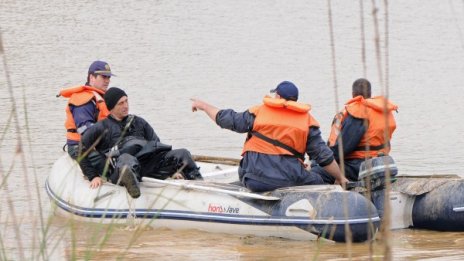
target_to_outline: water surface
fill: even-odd
[[[328,136],[330,123],[334,114],[350,96],[351,83],[358,77],[367,77],[373,83],[373,93],[386,95],[401,108],[396,116],[398,127],[392,142],[392,153],[402,174],[412,175],[461,174],[464,164],[464,126],[462,122],[464,69],[464,2],[459,0],[441,1],[389,1],[387,18],[383,1],[376,1],[380,49],[376,48],[376,33],[371,1],[363,1],[363,13],[359,1],[169,1],[0,1],[0,24],[5,52],[0,67],[0,171],[8,185],[1,188],[0,237],[10,259],[18,259],[20,247],[28,257],[38,249],[37,231],[40,227],[40,208],[46,218],[51,212],[43,185],[51,165],[60,156],[64,138],[65,99],[54,97],[60,88],[84,83],[89,64],[96,59],[108,61],[117,77],[112,78],[112,85],[125,89],[129,96],[131,112],[142,116],[150,122],[163,141],[177,148],[186,147],[194,154],[239,158],[244,136],[219,128],[204,115],[190,112],[190,97],[202,98],[222,108],[233,108],[240,111],[259,103],[265,94],[283,80],[294,81],[300,87],[300,101],[311,103],[313,115],[319,120],[324,137]],[[124,258],[143,259],[225,260],[314,259],[338,259],[382,257],[381,247],[375,247],[375,253],[369,253],[369,244],[357,244],[350,247],[345,244],[323,245],[317,243],[212,234],[194,231],[148,230],[142,232],[134,244],[126,250],[128,236],[135,232],[117,228],[103,249],[98,252],[98,259],[113,259],[122,253]],[[394,259],[462,259],[463,234],[412,230],[402,230],[392,233]],[[82,257],[94,243],[81,232],[94,227],[79,223],[83,227],[72,240],[68,235],[61,239],[58,235],[70,231],[67,220],[54,219],[50,230],[57,235],[48,242],[48,249],[57,244],[53,257],[65,259],[73,258],[73,249]],[[12,96],[9,90],[6,74],[10,77]],[[335,53],[331,51],[331,28]],[[329,6],[332,16],[332,29],[329,22]],[[21,224],[20,232],[13,231],[17,224]],[[388,19],[388,39],[385,25]],[[362,27],[365,33],[363,46]]]

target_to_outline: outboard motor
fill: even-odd
[[[387,174],[389,171],[390,178],[392,183],[397,179],[393,178],[398,174],[398,170],[396,164],[391,156],[379,156],[381,157],[372,158],[368,159],[361,163],[358,178],[358,180],[363,182],[366,187],[372,191],[381,190],[385,188]]]
[[[384,210],[385,187],[387,179],[389,173],[390,183],[397,181],[395,177],[398,173],[398,170],[396,164],[391,156],[378,156],[380,157],[371,158],[361,163],[360,168],[357,185],[366,189],[363,193],[367,194],[369,190],[371,194],[371,199],[378,211],[380,217],[382,218]]]

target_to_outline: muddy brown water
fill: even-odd
[[[177,231],[161,229],[102,226],[74,221],[53,216],[44,188],[44,183],[52,164],[61,154],[61,148],[64,143],[64,108],[66,100],[54,97],[60,88],[85,83],[86,69],[94,59],[108,60],[116,76],[110,85],[121,87],[128,93],[131,112],[140,115],[150,122],[163,142],[188,149],[194,154],[238,158],[245,136],[217,128],[204,114],[190,112],[190,97],[202,98],[222,108],[233,108],[240,111],[258,103],[269,90],[283,80],[294,81],[300,88],[300,101],[311,103],[313,115],[319,120],[324,138],[328,136],[330,124],[334,114],[350,96],[350,84],[357,78],[365,76],[371,80],[374,94],[386,94],[401,108],[395,116],[398,124],[392,143],[392,154],[402,175],[461,175],[464,164],[464,128],[461,113],[464,109],[462,86],[464,79],[464,2],[458,0],[444,1],[376,1],[380,38],[380,57],[376,51],[372,1],[210,1],[57,1],[6,1],[0,1],[0,27],[5,54],[0,56],[0,170],[3,185],[0,189],[0,258],[11,260],[58,260],[81,259],[106,260],[124,259],[143,260],[359,260],[380,259],[384,257],[384,238],[381,234],[372,244],[334,244],[292,241],[274,238],[244,237],[195,231]],[[463,260],[464,233],[456,233],[406,229],[391,232],[391,255],[394,260]],[[330,36],[329,7],[332,15],[336,69],[334,76]],[[385,20],[389,20],[388,41],[385,37]],[[41,243],[46,246],[47,252],[40,255]],[[42,227],[48,227],[44,241]],[[384,2],[388,2],[388,18],[386,14]],[[361,44],[363,27],[365,47]],[[365,23],[361,27],[361,13]],[[108,237],[98,236],[107,233]]]

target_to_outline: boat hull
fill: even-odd
[[[464,180],[458,177],[403,177],[399,176],[397,182],[392,184],[392,190],[389,194],[390,215],[384,215],[385,190],[381,190],[373,191],[371,196],[372,200],[382,218],[390,217],[390,229],[417,228],[444,231],[464,231]]]
[[[464,180],[460,180],[447,183],[429,192],[422,195],[416,196],[412,212],[413,226],[419,228],[424,228],[443,231],[464,231]]]
[[[349,241],[361,242],[372,239],[379,226],[380,219],[372,203],[360,194],[343,190],[338,186],[308,186],[287,188],[264,194],[252,193],[242,187],[229,184],[206,181],[171,180],[163,181],[147,179],[140,183],[141,195],[137,200],[129,197],[124,187],[106,183],[98,189],[89,189],[89,182],[85,180],[77,164],[65,155],[56,162],[46,182],[46,190],[58,213],[89,221],[108,223],[125,223],[130,216],[153,227],[165,227],[173,229],[198,229],[203,231],[245,235],[280,237],[299,240],[309,240],[326,239],[340,242]],[[236,167],[229,167],[202,164],[202,170],[207,180],[214,180],[214,173],[219,173],[223,176],[237,171]]]

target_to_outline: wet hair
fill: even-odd
[[[367,79],[361,78],[355,81],[352,86],[352,96],[355,97],[360,95],[364,97],[365,98],[371,98],[371,86],[370,82]]]

